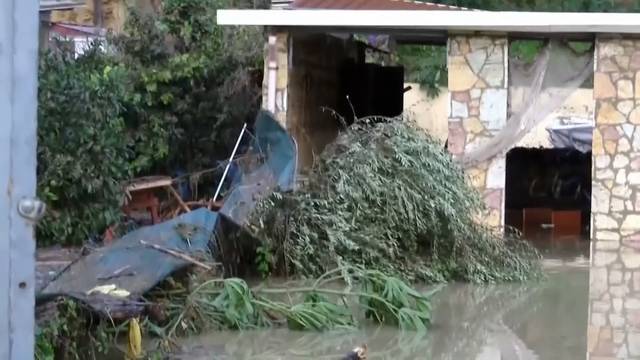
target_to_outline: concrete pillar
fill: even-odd
[[[588,351],[591,359],[618,358],[640,359],[640,40],[619,40],[600,38],[596,41],[595,59],[597,68],[594,77],[594,96],[596,104],[595,120],[596,124],[593,140],[592,224],[591,266],[590,273]]]
[[[269,36],[266,46],[264,66],[264,70],[262,98],[262,108],[271,111],[283,127],[287,128],[288,88],[289,52],[289,33],[274,33]]]
[[[508,41],[506,37],[466,36],[449,37],[448,52],[448,86],[450,94],[448,149],[455,156],[461,156],[483,144],[505,126],[507,118],[508,90]],[[504,225],[505,156],[499,156],[484,163],[466,170],[472,185],[481,191],[488,206],[488,214],[484,218],[488,225],[498,227]]]

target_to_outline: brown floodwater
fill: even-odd
[[[208,359],[339,359],[352,348],[365,343],[368,347],[368,359],[499,360],[543,359],[584,360],[587,349],[586,331],[588,310],[588,257],[582,252],[570,251],[559,256],[547,253],[543,264],[549,277],[544,281],[520,284],[485,285],[463,284],[449,284],[435,296],[433,304],[433,324],[428,332],[420,333],[370,325],[360,330],[317,333],[292,331],[285,329],[271,329],[239,332],[225,331],[188,339],[182,343],[183,350],[175,359],[193,360]]]

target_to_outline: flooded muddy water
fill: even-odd
[[[175,359],[210,359],[339,359],[352,348],[365,343],[368,347],[368,359],[501,360],[544,359],[581,360],[585,358],[587,346],[586,333],[588,308],[588,257],[574,252],[573,256],[552,257],[548,253],[544,265],[549,278],[540,282],[520,284],[492,285],[450,284],[434,297],[433,324],[427,333],[400,331],[395,328],[370,326],[358,331],[343,331],[324,333],[296,332],[283,329],[237,332],[216,332],[208,335],[190,339],[183,344],[185,351]]]

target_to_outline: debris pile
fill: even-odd
[[[484,206],[479,194],[469,186],[461,169],[442,146],[406,119],[368,118],[350,126],[320,156],[308,177],[308,182],[297,191],[276,193],[262,201],[252,216],[253,231],[275,257],[273,267],[312,277],[317,276],[333,266],[360,265],[413,280],[439,281],[458,280],[477,282],[519,281],[535,277],[540,273],[538,253],[525,242],[499,233],[483,226],[476,221]]]
[[[340,266],[321,275],[312,283],[303,282],[275,288],[250,287],[244,279],[229,277],[229,272],[218,271],[221,260],[232,257],[221,244],[233,242],[229,235],[242,229],[260,199],[276,191],[291,191],[294,186],[297,161],[295,143],[282,127],[268,113],[261,113],[256,122],[253,144],[242,156],[253,161],[240,163],[230,191],[218,211],[212,211],[206,206],[193,210],[179,200],[177,205],[185,209],[182,214],[160,223],[154,215],[153,225],[138,228],[105,246],[94,250],[72,263],[40,291],[37,298],[40,309],[58,306],[59,313],[50,315],[51,321],[44,324],[39,343],[46,349],[64,347],[63,352],[78,355],[82,344],[91,344],[90,353],[105,347],[101,340],[117,338],[118,333],[129,329],[128,354],[140,354],[140,335],[154,334],[161,339],[161,350],[172,351],[177,338],[217,329],[244,329],[268,326],[282,326],[302,330],[323,330],[356,326],[362,319],[417,330],[426,329],[430,319],[430,295],[420,294],[400,279],[378,271],[355,266]],[[163,178],[147,178],[136,190],[155,184],[165,187],[172,186]],[[60,332],[54,329],[67,322],[64,328],[76,330]],[[65,345],[64,338],[74,338],[73,346]],[[347,304],[362,304],[356,310]],[[85,328],[83,335],[74,331]],[[87,335],[89,341],[78,341]]]
[[[153,225],[139,228],[73,262],[39,292],[37,299],[40,309],[53,304],[64,310],[44,327],[38,342],[42,349],[65,347],[79,354],[78,349],[63,341],[72,337],[75,345],[90,344],[93,351],[105,348],[101,341],[129,331],[128,356],[137,357],[141,352],[141,337],[152,334],[161,339],[159,350],[174,351],[177,338],[218,329],[247,329],[268,326],[284,326],[299,330],[323,330],[354,327],[363,320],[407,329],[426,330],[431,318],[430,295],[419,293],[404,281],[418,279],[429,280],[510,281],[527,279],[537,274],[537,253],[522,241],[504,238],[473,221],[483,203],[466,182],[461,170],[434,140],[401,119],[372,119],[359,122],[343,133],[322,155],[302,189],[294,191],[297,155],[295,142],[268,112],[259,114],[251,146],[243,152],[229,190],[217,211],[210,210],[214,202],[206,200],[195,210],[170,189],[180,210],[169,220],[159,222],[154,214]],[[249,256],[262,254],[263,259],[276,259],[268,267],[285,269],[315,280],[284,284],[280,287],[250,286],[246,280],[233,276],[224,263],[237,263],[236,254],[229,251],[259,243],[261,249],[250,248]],[[167,187],[173,186],[159,177],[144,182]],[[239,243],[238,233],[251,233],[251,242]],[[90,341],[78,341],[79,331]]]

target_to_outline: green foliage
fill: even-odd
[[[433,2],[457,6],[479,9],[499,11],[529,11],[602,12],[640,12],[640,2],[625,0],[513,0],[506,1],[500,0],[442,0]],[[446,46],[429,46],[405,45],[398,47],[397,53],[399,63],[405,66],[407,81],[418,82],[426,89],[429,96],[436,96],[439,92],[439,86],[447,84],[446,51]],[[512,42],[509,55],[529,63],[534,61],[544,42],[535,40],[518,41]],[[579,52],[590,50],[590,43],[581,43],[575,49]]]
[[[244,280],[235,278],[227,279],[223,282],[223,289],[211,304],[212,308],[215,309],[221,313],[222,326],[233,329],[247,329],[262,324],[265,320],[258,307],[253,304],[255,300],[252,293],[247,284]]]
[[[401,280],[378,271],[355,267],[340,267],[327,272],[313,281],[290,282],[276,287],[268,287],[264,283],[251,289],[245,280],[236,278],[220,279],[209,279],[208,275],[191,277],[192,285],[188,286],[170,281],[174,285],[169,289],[156,289],[148,295],[149,313],[156,314],[140,321],[145,335],[155,335],[161,338],[158,349],[147,349],[152,358],[166,358],[161,354],[170,350],[178,337],[196,335],[212,330],[227,329],[240,330],[284,326],[294,330],[321,331],[346,328],[354,329],[362,319],[376,323],[397,326],[404,330],[425,331],[431,321],[431,297],[437,289],[425,294],[419,292]],[[46,322],[45,326],[39,328],[36,341],[36,356],[37,360],[68,359],[72,360],[91,359],[110,350],[121,330],[128,328],[128,321],[118,324],[105,320],[93,323],[87,313],[71,300],[60,303],[55,317]]]
[[[258,28],[223,28],[216,25],[215,10],[221,7],[250,5],[230,0],[164,0],[162,15],[145,16],[132,12],[128,19],[126,33],[108,40],[113,53],[103,53],[97,45],[89,52],[76,58],[62,46],[41,56],[39,106],[38,191],[51,210],[37,228],[39,245],[61,244],[70,245],[80,244],[120,220],[120,204],[123,199],[122,183],[132,177],[156,173],[170,173],[177,168],[192,170],[211,167],[216,159],[227,155],[233,136],[243,121],[253,118],[258,106],[260,87],[255,75],[261,70],[262,52],[262,34]]]
[[[419,293],[402,281],[396,278],[388,276],[381,272],[377,271],[367,271],[367,276],[363,279],[362,292],[376,294],[376,297],[372,297],[362,296],[360,300],[362,305],[366,308],[365,316],[379,323],[385,323],[407,328],[422,330],[426,329],[425,325],[430,322],[431,307],[428,296]]]
[[[320,331],[329,330],[337,328],[352,328],[356,322],[346,306],[335,304],[327,297],[316,292],[312,292],[307,295],[302,303],[291,306],[287,313],[287,326],[293,330],[309,330]]]
[[[260,275],[264,279],[268,278],[271,274],[271,270],[273,265],[273,256],[270,250],[267,246],[262,245],[256,248],[256,253],[255,262],[257,270]]]
[[[255,75],[261,68],[262,48],[255,45],[263,40],[260,30],[252,27],[224,28],[216,25],[215,12],[218,8],[234,6],[238,1],[210,0],[164,0],[163,14],[158,18],[132,13],[126,30],[127,35],[117,37],[113,41],[124,63],[135,69],[136,78],[134,91],[128,110],[126,119],[130,126],[138,126],[139,134],[167,140],[147,149],[142,149],[145,159],[159,155],[163,160],[155,167],[161,169],[181,167],[191,171],[211,166],[214,159],[213,154],[226,153],[232,133],[236,133],[242,122],[252,118],[257,110],[260,88]]]
[[[57,304],[57,308],[54,316],[36,329],[35,360],[70,360],[95,359],[101,354],[105,354],[114,340],[114,336],[107,331],[104,324],[95,325],[91,322],[90,315],[83,311],[78,304],[70,300],[64,300]]]
[[[440,86],[447,86],[448,73],[447,66],[446,47],[442,46],[424,45],[400,45],[397,50],[398,62],[405,66],[405,79],[409,82],[416,82],[425,88],[429,96],[435,96],[439,94]]]
[[[540,52],[544,46],[544,42],[539,40],[520,40],[511,42],[509,52],[510,52],[510,56],[516,58],[521,61],[527,63],[533,63]]]
[[[479,194],[468,185],[462,171],[440,144],[412,124],[400,119],[375,119],[375,124],[362,121],[350,127],[322,154],[310,173],[308,182],[299,191],[275,195],[261,202],[252,216],[256,238],[264,239],[275,254],[284,254],[279,264],[304,276],[317,276],[333,266],[358,265],[411,279],[421,279],[429,281],[463,280],[478,282],[512,281],[529,279],[539,274],[538,255],[526,242],[504,237],[478,224],[476,217],[484,210]]]
[[[357,325],[360,316],[348,307],[358,299],[360,303],[360,309],[366,312],[366,318],[377,323],[384,323],[397,326],[409,330],[425,330],[431,319],[430,294],[421,294],[399,279],[379,272],[356,267],[343,267],[329,271],[321,276],[310,286],[305,285],[269,288],[262,285],[251,289],[244,280],[235,278],[206,280],[191,291],[182,295],[170,292],[164,302],[169,302],[171,310],[168,323],[163,325],[159,333],[169,339],[182,335],[198,334],[211,329],[248,329],[269,326],[287,325],[290,329],[322,331],[339,328],[352,328]],[[343,289],[336,288],[341,284],[346,284]],[[280,300],[286,295],[287,301]]]
[[[119,183],[131,176],[130,162],[133,157],[123,117],[123,101],[125,97],[128,72],[122,66],[112,65],[95,48],[86,55],[76,59],[64,51],[54,51],[42,55],[40,65],[38,147],[38,191],[40,198],[47,202],[51,209],[49,213],[38,226],[38,236],[41,245],[58,242],[67,243],[80,243],[118,219],[118,207],[122,189]]]

